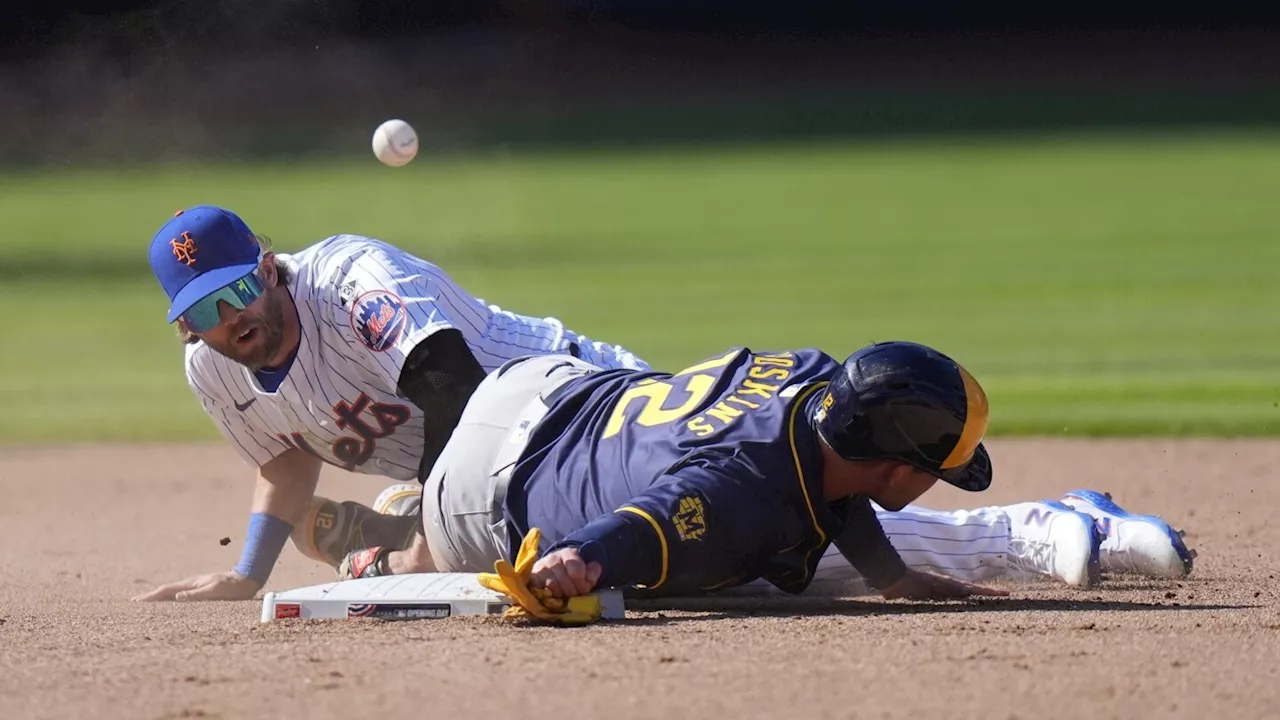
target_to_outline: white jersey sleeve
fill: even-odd
[[[407,357],[422,340],[440,330],[456,328],[468,335],[473,333],[464,305],[473,305],[477,302],[455,285],[444,273],[434,266],[377,244],[363,243],[345,270],[339,272],[335,282],[324,293],[329,295],[334,324],[348,344],[358,352],[360,363],[381,375],[389,388],[395,388]]]
[[[237,398],[232,387],[238,384],[223,376],[226,370],[217,359],[214,352],[201,343],[188,345],[186,351],[186,373],[189,386],[200,402],[205,412],[212,420],[220,433],[232,446],[245,462],[257,468],[288,450],[289,446],[263,425],[255,422],[262,408],[254,407],[255,399],[251,394],[242,391],[243,397]]]
[[[378,367],[394,388],[408,353],[427,336],[445,328],[459,329],[482,368],[488,373],[512,358],[553,353],[568,353],[604,368],[624,367],[648,370],[644,361],[622,347],[592,340],[569,329],[557,318],[521,315],[484,302],[458,285],[442,268],[382,241],[361,236],[339,235],[325,240],[308,253],[308,264],[314,265],[314,293],[332,308],[331,324],[345,334],[343,339]]]

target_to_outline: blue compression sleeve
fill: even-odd
[[[253,513],[250,518],[246,540],[240,561],[233,571],[264,586],[272,571],[275,563],[282,551],[292,532],[292,526],[280,518],[264,513]]]

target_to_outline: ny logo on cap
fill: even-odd
[[[170,241],[171,248],[175,257],[178,261],[190,266],[196,262],[195,256],[197,249],[195,244],[195,240],[191,235],[189,231],[182,231],[181,236],[183,241],[181,242],[176,238]]]

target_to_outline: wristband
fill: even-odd
[[[293,529],[291,525],[278,517],[264,513],[253,513],[250,518],[246,539],[239,564],[235,567],[234,572],[255,582],[260,586],[265,584]]]

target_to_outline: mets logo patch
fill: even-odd
[[[393,346],[407,323],[407,311],[401,298],[394,294],[384,290],[374,290],[363,294],[353,303],[351,311],[351,324],[353,329],[367,347],[376,352],[382,352]]]
[[[195,264],[196,260],[197,247],[194,238],[188,230],[181,233],[182,243],[176,237],[170,241],[170,247],[177,261],[181,262],[189,267]]]

